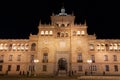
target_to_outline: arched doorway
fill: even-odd
[[[59,70],[63,70],[67,71],[67,62],[65,58],[60,58],[58,61],[58,72]]]

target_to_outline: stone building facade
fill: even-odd
[[[34,35],[30,34],[29,39],[0,39],[0,74],[5,74],[12,75],[10,74],[22,75],[27,74],[46,75],[56,75],[56,76],[62,73],[66,75],[119,75],[120,73],[120,57],[120,40],[118,39],[96,39],[96,35],[89,35],[87,32],[87,27],[86,23],[82,24],[74,24],[75,17],[76,16],[65,13],[65,9],[63,8],[59,14],[51,16],[51,24],[47,25],[48,24],[42,24],[40,23],[38,27],[39,31],[37,35]]]

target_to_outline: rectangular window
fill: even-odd
[[[78,67],[78,71],[82,71],[82,65],[79,65]]]
[[[104,61],[108,61],[108,56],[106,55],[104,55]]]
[[[18,55],[17,57],[17,61],[21,61],[21,55]]]
[[[47,66],[45,65],[43,65],[43,71],[47,71]]]
[[[20,65],[17,65],[16,67],[16,71],[20,71]]]
[[[11,65],[8,65],[8,71],[11,71]]]
[[[78,53],[78,57],[77,62],[82,62],[82,54],[80,53]]]
[[[13,61],[12,60],[13,55],[9,55],[9,61]]]
[[[43,56],[43,63],[46,62],[48,62],[48,53],[44,53]]]
[[[109,71],[109,65],[105,65],[105,70],[108,71]]]
[[[32,43],[31,46],[31,51],[35,51],[36,47],[36,43]]]
[[[2,71],[2,65],[0,65],[0,71]]]
[[[114,65],[114,69],[116,73],[118,70],[118,65]]]
[[[4,55],[1,55],[0,58],[0,63],[3,63],[4,57]]]
[[[94,64],[95,62],[95,56],[93,55],[91,55],[91,59]]]
[[[34,55],[31,55],[30,60],[30,62],[34,62]]]
[[[34,67],[35,69],[34,65],[29,65],[29,71],[31,71],[31,72],[35,71]]]
[[[29,71],[31,71],[31,66],[29,64]]]
[[[117,61],[117,56],[115,55],[113,55],[113,60],[116,61]]]
[[[93,65],[92,67],[92,71],[97,71],[97,69],[96,65]]]
[[[4,55],[1,55],[0,58],[0,60],[3,60],[4,59]]]

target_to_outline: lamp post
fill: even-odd
[[[37,72],[36,73],[37,69],[37,63],[40,61],[37,59],[34,60],[35,66],[35,71],[34,76],[36,76]]]
[[[92,60],[87,60],[87,63],[90,64],[90,73],[92,76]]]

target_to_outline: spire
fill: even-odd
[[[39,22],[39,25],[41,25],[41,19]]]
[[[87,25],[86,18],[85,16],[84,26],[85,25],[86,26]]]
[[[72,16],[74,16],[74,11],[72,11]]]
[[[62,3],[62,8],[64,8],[64,3]]]
[[[95,31],[93,35],[96,36]]]
[[[87,23],[86,24],[86,19],[85,19],[84,23],[85,27]]]
[[[53,11],[52,16],[54,16],[54,12]]]

